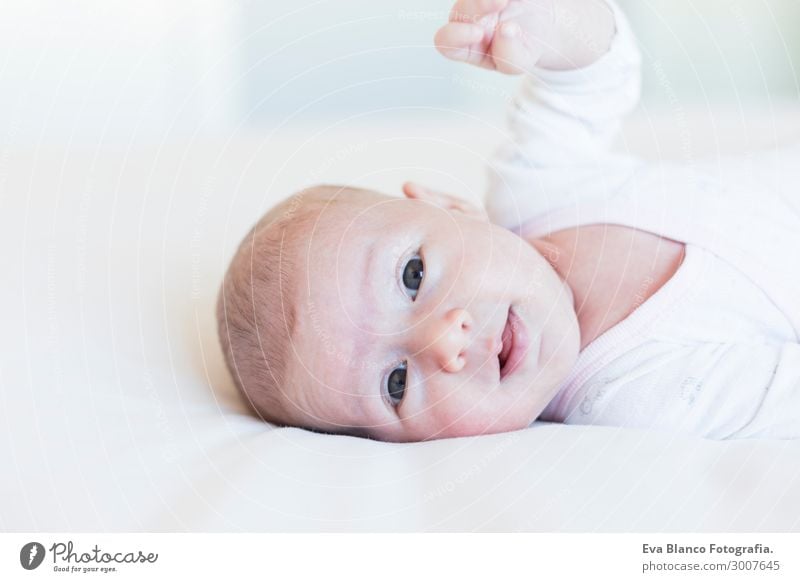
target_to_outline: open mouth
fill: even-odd
[[[500,379],[502,380],[514,372],[524,360],[529,346],[529,340],[526,328],[520,317],[510,308],[508,314],[507,320],[501,336],[502,344],[502,348],[498,354],[498,358],[500,366]]]

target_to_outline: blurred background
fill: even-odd
[[[369,122],[435,119],[444,110],[458,110],[496,123],[502,121],[504,103],[519,80],[457,65],[439,57],[430,44],[434,31],[445,21],[451,5],[450,0],[407,0],[401,3],[370,0],[296,0],[292,2],[241,0],[136,0],[29,0],[22,2],[3,1],[0,10],[0,144],[131,142],[267,131],[283,127],[357,121],[369,112]],[[797,104],[800,94],[796,65],[800,64],[800,3],[796,0],[620,0],[635,28],[645,54],[645,85],[643,107],[697,110],[725,108],[762,112]]]

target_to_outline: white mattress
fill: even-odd
[[[219,280],[234,246],[262,211],[293,189],[314,182],[349,182],[397,194],[403,179],[415,179],[478,199],[483,182],[481,164],[500,136],[496,126],[450,112],[438,120],[381,126],[368,120],[202,140],[166,140],[158,145],[6,148],[0,160],[1,311],[0,354],[0,530],[11,531],[800,531],[800,441],[714,442],[641,431],[541,424],[517,433],[414,444],[390,444],[272,427],[249,416],[224,368],[217,343],[212,308]],[[628,132],[628,143],[653,155],[694,156],[768,145],[800,135],[800,115],[796,109],[763,114],[745,126],[739,111],[714,119],[671,112],[639,117]]]

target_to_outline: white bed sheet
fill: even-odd
[[[249,415],[224,369],[216,338],[212,308],[219,280],[235,244],[262,211],[297,187],[316,182],[348,182],[398,193],[402,180],[412,178],[478,199],[483,182],[481,165],[500,135],[497,126],[452,113],[440,120],[382,126],[367,123],[273,130],[212,140],[72,148],[65,146],[5,150],[0,162],[1,321],[0,344],[0,530],[14,531],[800,531],[800,441],[706,441],[644,431],[540,424],[526,431],[483,437],[398,445],[270,427]],[[766,146],[800,135],[800,113],[794,109],[760,116],[745,125],[740,111],[718,119],[673,112],[641,116],[630,125],[627,144],[657,155],[683,157]]]

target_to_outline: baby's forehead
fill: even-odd
[[[315,216],[302,235],[311,237],[308,242],[323,249],[329,249],[331,245],[341,246],[347,242],[360,242],[366,238],[373,240],[391,236],[394,231],[386,227],[396,224],[401,224],[406,220],[403,205],[399,204],[403,199],[370,192],[365,194],[355,194],[316,209]]]
[[[297,193],[293,198],[295,198],[295,204],[303,205],[326,206],[333,208],[344,205],[369,207],[371,205],[389,200],[398,200],[402,198],[391,196],[371,190],[356,188],[327,186]]]

